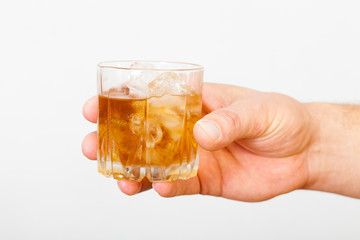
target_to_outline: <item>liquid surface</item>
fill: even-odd
[[[99,172],[106,176],[113,176],[115,179],[141,181],[145,176],[151,181],[173,181],[179,179],[187,179],[195,175],[197,171],[197,152],[198,146],[193,135],[193,128],[196,121],[200,119],[201,113],[201,95],[197,94],[179,95],[166,95],[159,97],[153,97],[145,99],[124,99],[106,96],[98,96],[99,104],[98,133],[98,168]]]

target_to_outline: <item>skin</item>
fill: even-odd
[[[199,152],[199,166],[198,175],[188,180],[179,180],[175,182],[163,182],[151,183],[146,179],[141,182],[118,181],[118,185],[121,191],[130,196],[152,188],[163,197],[172,197],[180,195],[199,194],[216,196],[241,201],[254,202],[266,200],[297,189],[307,189],[325,191],[360,198],[360,107],[353,105],[343,105],[319,103],[301,103],[290,97],[276,93],[265,93],[239,87],[227,85],[205,83],[203,89],[203,118],[194,126],[194,135],[200,147]],[[85,137],[82,146],[83,153],[88,159],[96,160],[97,138],[96,132],[92,132]],[[91,122],[96,123],[97,119],[97,98],[93,97],[86,102],[83,109],[84,117]]]

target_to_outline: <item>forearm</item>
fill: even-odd
[[[308,189],[324,191],[360,198],[360,106],[352,105],[329,104],[323,103],[309,103],[307,106],[313,118],[313,122],[316,127],[315,134],[308,155],[309,178],[305,188]]]

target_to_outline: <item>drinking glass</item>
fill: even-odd
[[[99,104],[98,115],[98,149],[97,153],[98,171],[107,177],[111,176],[116,179],[123,180],[141,181],[145,176],[151,181],[174,181],[178,179],[187,179],[196,175],[198,166],[198,145],[193,135],[194,124],[201,118],[201,96],[203,77],[203,67],[196,64],[176,62],[150,61],[110,61],[98,63],[98,100]]]

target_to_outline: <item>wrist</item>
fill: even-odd
[[[353,105],[346,105],[322,103],[307,103],[306,106],[312,117],[312,123],[314,126],[315,130],[311,145],[308,150],[308,167],[309,175],[308,180],[304,188],[307,189],[330,192],[355,197],[360,197],[360,128],[360,107]]]

